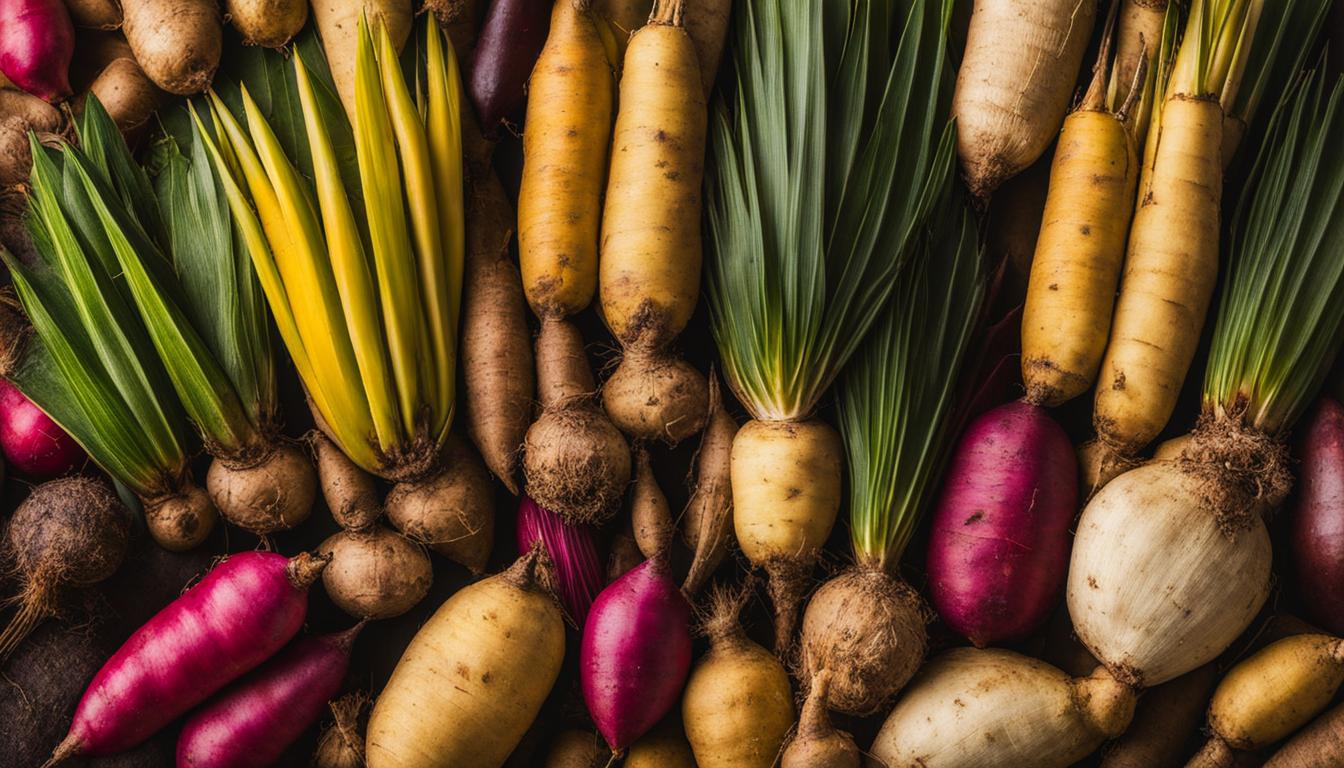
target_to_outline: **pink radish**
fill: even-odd
[[[183,713],[272,656],[298,632],[306,616],[308,587],[316,580],[327,561],[307,552],[290,559],[274,553],[246,552],[226,558],[203,579],[137,630],[96,674],[79,703],[69,732],[48,762],[50,766],[76,755],[106,756],[134,747]]]
[[[1077,464],[1068,436],[1043,409],[1023,402],[1011,402],[988,411],[970,424],[956,447],[932,521],[927,563],[932,604],[947,625],[980,646],[1025,636],[1041,624],[1055,606],[1062,587],[1070,553],[1069,530],[1077,504]]]
[[[50,479],[70,472],[84,463],[86,459],[83,449],[41,410],[8,381],[0,379],[0,446],[9,465],[23,474],[35,479]]]
[[[0,73],[24,91],[53,102],[70,95],[69,70],[74,50],[74,30],[68,11],[62,0],[0,0]]]
[[[329,702],[339,691],[349,666],[352,644],[365,624],[361,623],[350,629],[336,634],[301,637],[279,654],[219,695],[189,717],[178,739],[177,762],[178,768],[262,768],[274,764],[297,738],[324,713]]]
[[[662,556],[648,559],[605,588],[593,604],[583,631],[580,653],[580,675],[584,698],[598,729],[614,752],[619,754],[659,722],[678,701],[687,678],[691,660],[690,607],[669,574],[667,564]]]
[[[581,628],[586,621],[590,607],[604,584],[604,564],[598,553],[595,530],[589,525],[569,525],[554,513],[542,507],[529,497],[525,496],[520,501],[517,518],[517,540],[520,556],[529,552],[536,541],[542,542],[552,563],[553,569],[545,574],[545,578],[554,578],[554,589],[572,620]]]
[[[1299,451],[1299,478],[1296,503],[1290,519],[1290,544],[1299,587],[1311,617],[1323,628],[1337,635],[1344,632],[1344,593],[1338,588],[1344,578],[1344,408],[1332,398],[1323,396],[1306,424]]]

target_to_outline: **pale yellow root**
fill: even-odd
[[[800,602],[819,553],[830,534],[839,509],[841,497],[843,448],[838,432],[827,423],[814,419],[800,422],[748,421],[738,432],[733,441],[730,470],[735,534],[742,550],[753,565],[767,569],[776,618],[776,653],[783,653],[791,646]]]
[[[1222,134],[1222,111],[1217,101],[1174,97],[1165,102],[1149,186],[1140,190],[1109,341],[1097,383],[1094,422],[1099,437],[1121,453],[1135,454],[1158,435],[1170,417],[1195,352],[1217,276],[1222,171],[1217,150]]]
[[[224,7],[230,22],[242,36],[244,44],[278,48],[289,42],[307,22],[308,4],[305,0],[225,0]]]
[[[1344,640],[1321,634],[1306,634],[1285,638],[1271,644],[1233,667],[1219,684],[1210,703],[1209,726],[1214,737],[1239,750],[1260,749],[1289,736],[1325,709],[1344,682]]]
[[[689,744],[678,721],[669,717],[632,745],[629,749],[623,764],[624,768],[698,768]]]
[[[355,76],[358,24],[362,14],[366,16],[371,27],[375,29],[379,20],[386,28],[393,45],[400,51],[409,36],[413,19],[411,0],[313,0],[312,15],[324,49],[335,86],[347,113],[353,122],[355,113]]]
[[[525,131],[523,138],[524,162],[518,200],[519,255],[524,289],[530,304],[537,315],[568,317],[590,304],[597,280],[597,257],[600,205],[607,164],[614,95],[611,65],[592,12],[572,2],[556,2],[548,36],[530,80]]]
[[[600,284],[603,315],[622,345],[659,350],[683,330],[697,303],[701,263],[700,216],[707,116],[696,51],[691,38],[670,9],[680,3],[664,3],[655,10],[655,17],[634,35],[626,53],[602,226]]]
[[[1132,88],[1136,86],[1135,77],[1141,63],[1146,61],[1149,73],[1160,46],[1168,0],[1121,0],[1117,30],[1113,78],[1114,92],[1110,101],[1118,107],[1126,101]],[[1135,110],[1131,115],[1131,123],[1134,127],[1136,144],[1142,147],[1146,136],[1151,103],[1136,101]],[[1136,87],[1144,86],[1140,80]]]
[[[1001,183],[1035,162],[1055,138],[1065,114],[1094,23],[1097,0],[976,0],[970,21],[964,58],[958,74],[952,109],[957,121],[958,156],[970,190],[978,197],[986,200]]]
[[[218,5],[212,0],[123,0],[123,26],[126,38],[139,64],[149,78],[162,89],[176,95],[190,95],[201,93],[209,86],[220,60],[222,44],[221,16]]]
[[[1048,194],[1023,313],[1022,336],[1022,373],[1029,402],[1054,407],[1085,392],[1092,384],[1105,349],[1113,304],[1133,207],[1138,161],[1135,147],[1126,126],[1111,113],[1081,108],[1066,118],[1053,161]]]
[[[682,704],[683,722],[699,768],[772,768],[786,736],[794,724],[794,709],[788,673],[775,655],[748,639],[736,625],[731,631],[713,639],[711,650],[699,661],[687,682]]]
[[[368,726],[367,759],[369,768],[423,768],[427,766],[452,766],[456,768],[499,768],[532,723],[560,671],[564,656],[565,630],[558,603],[538,586],[535,576],[537,554],[535,549],[503,574],[467,586],[446,601],[412,639],[374,707]]]

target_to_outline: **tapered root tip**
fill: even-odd
[[[332,559],[332,554],[319,554],[302,552],[290,560],[287,569],[287,575],[292,585],[299,590],[305,590],[315,582]]]
[[[40,768],[49,768],[57,765],[79,754],[82,749],[82,745],[74,734],[69,734],[65,738],[56,748],[51,756]]]
[[[773,605],[775,632],[774,652],[780,659],[787,659],[792,650],[793,642],[797,629],[799,609],[805,593],[812,563],[781,559],[766,564],[770,597]]]

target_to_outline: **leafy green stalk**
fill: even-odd
[[[711,125],[711,161],[707,176],[708,230],[712,255],[708,277],[712,326],[729,383],[755,418],[783,420],[805,418],[881,312],[917,231],[952,168],[954,136],[948,117],[952,82],[946,35],[951,3],[944,0],[863,0],[798,4],[777,0],[745,0],[735,9],[729,96],[717,106]]]
[[[1299,81],[1273,116],[1232,230],[1230,267],[1213,340],[1204,387],[1205,410],[1233,417],[1268,434],[1278,435],[1290,428],[1321,386],[1344,333],[1344,199],[1344,117],[1340,110],[1344,94],[1344,79],[1333,80],[1320,70]]]
[[[951,443],[958,373],[978,319],[987,281],[973,214],[950,195],[934,214],[929,231],[920,236],[910,262],[900,276],[886,311],[838,382],[839,421],[847,452],[851,493],[851,536],[858,563],[884,569],[894,567],[902,556],[930,499]]]

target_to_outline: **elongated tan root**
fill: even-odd
[[[953,98],[953,113],[957,121],[957,146],[962,169],[972,193],[984,200],[1002,183],[1037,160],[1055,137],[1063,119],[1091,32],[1098,3],[1094,0],[976,0]]]
[[[1122,120],[1109,112],[1084,107],[1070,115],[1065,121],[1054,156],[1049,189],[1023,313],[1022,338],[1022,373],[1029,403],[1054,407],[1087,391],[1095,379],[1108,338],[1113,303],[1128,234],[1137,177],[1138,159],[1133,139]]]
[[[690,596],[698,593],[726,554],[731,544],[733,528],[732,513],[731,463],[732,443],[738,431],[738,424],[724,406],[717,377],[711,376],[709,397],[710,413],[696,459],[697,464],[695,486],[682,517],[682,536],[694,554],[683,588]]]
[[[1131,88],[1142,88],[1144,83],[1136,77],[1140,67],[1146,67],[1150,73],[1156,55],[1160,48],[1168,0],[1121,0],[1117,28],[1113,83],[1114,91],[1110,102],[1119,106],[1131,98]],[[1136,99],[1130,122],[1134,127],[1136,145],[1142,147],[1146,137],[1152,104]]]
[[[316,0],[311,7],[315,26],[320,36],[334,83],[343,105],[353,122],[355,114],[355,72],[358,22],[363,13],[371,24],[382,23],[397,50],[401,50],[409,36],[413,18],[412,3],[408,0]]]
[[[863,717],[879,711],[904,687],[922,664],[927,649],[926,610],[916,591],[879,569],[860,566],[824,583],[810,598],[803,617],[801,648],[801,678],[809,681],[825,671],[830,674],[829,692],[821,700],[830,709]]]
[[[173,494],[162,498],[144,500],[144,509],[147,526],[151,535],[158,544],[166,549],[179,552],[191,549],[201,544],[211,533],[219,515],[206,492],[193,484],[188,483]]]
[[[836,429],[816,419],[798,422],[749,421],[739,430],[732,443],[731,464],[734,529],[741,548],[752,564],[766,569],[775,613],[775,652],[785,656],[791,646],[797,620],[797,610],[809,584],[813,568],[835,522],[840,503],[843,447]]]
[[[781,768],[858,768],[861,760],[861,754],[851,735],[835,728],[830,719],[825,702],[828,698],[830,673],[824,671],[811,678],[808,692],[796,730],[787,744],[782,756]]]
[[[450,434],[444,452],[443,469],[425,479],[398,483],[388,495],[385,505],[389,521],[403,534],[479,574],[483,572],[488,561],[494,538],[494,506],[491,485],[485,468],[473,450],[459,438]]]
[[[351,616],[363,619],[382,619],[401,615],[423,599],[432,584],[432,571],[429,559],[422,547],[399,534],[381,526],[374,526],[363,532],[343,531],[328,538],[319,549],[320,554],[330,556],[331,562],[322,574],[325,589],[334,603]]]
[[[609,554],[606,574],[608,583],[614,581],[641,563],[646,559],[640,549],[633,530],[632,520],[626,518],[622,527],[613,534],[609,548]]]
[[[538,390],[543,412],[528,430],[523,450],[527,495],[572,523],[602,523],[617,512],[631,474],[630,451],[623,437],[593,402],[595,387],[580,332],[571,322],[551,317],[543,320],[537,343]]]
[[[1146,187],[1141,185],[1109,341],[1097,384],[1093,423],[1100,439],[1121,455],[1135,455],[1161,432],[1169,419],[1195,353],[1218,272],[1218,245],[1222,175],[1218,157],[1206,149],[1219,144],[1222,131],[1222,111],[1217,101],[1176,96],[1165,101],[1155,159]]]
[[[635,449],[636,468],[630,503],[632,525],[635,539],[641,553],[646,559],[665,554],[671,543],[674,528],[669,506],[665,495],[662,491],[653,472],[647,448],[640,446]]]
[[[289,443],[279,442],[257,460],[239,462],[217,457],[208,470],[206,488],[212,502],[227,522],[260,536],[293,528],[309,517],[317,492],[317,477],[312,463],[302,451]]]
[[[346,530],[362,530],[372,525],[382,513],[378,492],[374,478],[352,462],[325,434],[318,430],[312,430],[306,437],[313,451],[322,493],[334,519]]]

